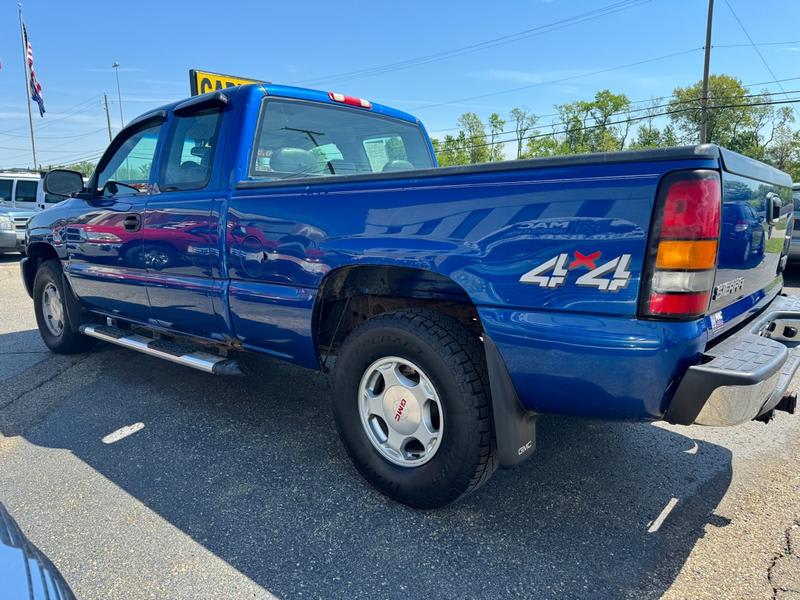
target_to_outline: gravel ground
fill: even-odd
[[[478,492],[447,509],[421,513],[390,502],[372,490],[351,467],[334,431],[329,408],[329,383],[325,376],[273,361],[256,361],[253,375],[235,379],[217,378],[106,345],[76,358],[48,354],[36,333],[31,302],[20,283],[16,256],[0,257],[0,499],[34,543],[52,559],[80,598],[385,598],[402,597],[465,598],[529,597],[534,598],[800,598],[800,418],[782,414],[770,425],[755,423],[729,429],[593,422],[559,418],[541,418],[536,456],[518,469],[500,472]],[[131,425],[133,433],[116,441],[105,436]],[[788,274],[788,286],[800,286],[800,272]]]

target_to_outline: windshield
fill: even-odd
[[[250,172],[251,176],[256,178],[285,179],[299,177],[378,173],[435,167],[425,136],[420,127],[414,124],[359,109],[281,99],[269,99],[263,103]]]
[[[792,194],[793,200],[793,207],[794,211],[800,211],[800,190],[794,190]]]

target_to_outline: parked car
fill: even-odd
[[[800,259],[800,184],[794,184],[792,188],[793,205],[794,225],[795,225],[792,231],[789,253],[789,260],[795,260]]]
[[[25,209],[36,210],[37,187],[42,175],[38,173],[8,172],[0,172],[0,207],[11,207]]]
[[[62,201],[63,197],[45,193],[40,184],[41,180],[40,173],[0,172],[0,207],[9,207],[34,211],[44,210],[51,205]]]
[[[502,162],[439,169],[426,130],[414,116],[358,98],[267,83],[231,88],[173,103],[136,118],[114,139],[85,187],[78,173],[58,169],[45,175],[46,190],[69,199],[33,217],[28,225],[28,258],[20,265],[43,340],[55,353],[83,352],[96,338],[214,374],[238,374],[240,352],[257,352],[323,371],[335,354],[333,420],[356,467],[378,490],[413,507],[432,508],[452,502],[486,482],[497,466],[512,467],[534,454],[536,419],[541,413],[682,424],[733,425],[796,409],[787,388],[800,359],[790,348],[800,327],[800,299],[781,293],[792,211],[791,178],[774,168],[713,145]]]
[[[764,211],[758,212],[747,202],[731,202],[723,205],[722,218],[722,237],[726,240],[725,247],[726,251],[725,256],[721,258],[721,262],[730,263],[741,265],[747,263],[753,255],[762,256],[765,251],[766,240],[768,233]]]
[[[36,212],[28,209],[0,206],[0,254],[11,252],[17,252],[25,254],[25,235],[27,222]]]
[[[28,540],[4,506],[0,502],[0,598],[7,600],[76,600],[69,586],[49,559]]]

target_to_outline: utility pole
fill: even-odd
[[[118,98],[120,117],[121,128],[124,128],[124,120],[123,116],[120,86],[118,70],[121,65],[115,61],[112,65],[112,67],[115,71],[118,94]]]
[[[38,170],[38,164],[36,154],[35,140],[31,106],[30,71],[30,67],[27,54],[27,43],[24,25],[22,15],[22,4],[18,3],[19,22],[22,45],[22,49],[24,68],[26,102],[28,112],[31,142],[31,146],[34,170]]]
[[[107,123],[109,140],[110,142],[113,139],[112,132],[110,114],[107,94],[104,93],[104,99],[105,111],[107,119]]]
[[[707,25],[706,34],[704,68],[701,103],[701,123],[700,142],[704,144],[708,142],[708,100],[710,59],[714,0],[708,0],[708,6]]]

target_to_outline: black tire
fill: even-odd
[[[355,466],[370,483],[387,496],[412,507],[428,509],[444,506],[473,491],[490,478],[497,465],[492,423],[490,394],[483,347],[477,335],[452,317],[431,310],[409,309],[379,315],[356,328],[347,338],[338,355],[335,369],[333,410],[338,431]],[[443,435],[437,451],[428,462],[416,467],[399,466],[388,460],[375,448],[365,432],[358,409],[358,392],[361,379],[367,368],[377,360],[388,356],[399,357],[419,365],[433,383],[441,402],[443,414]]]
[[[54,258],[41,264],[35,275],[33,292],[35,315],[40,334],[44,342],[52,352],[60,354],[74,354],[87,351],[93,344],[94,339],[81,334],[78,329],[80,323],[73,323],[70,314],[76,314],[78,310],[70,290],[65,290],[60,262]],[[46,323],[43,306],[43,298],[45,290],[51,283],[57,290],[62,302],[62,324],[61,332],[57,335],[51,331]],[[65,303],[71,303],[69,309]]]

